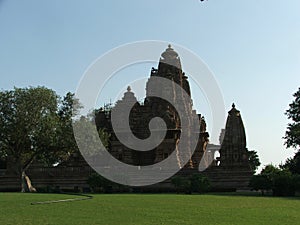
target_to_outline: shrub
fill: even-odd
[[[292,174],[289,170],[285,169],[281,169],[276,167],[272,165],[267,165],[262,171],[260,175],[254,175],[251,180],[249,186],[250,186],[255,190],[261,190],[263,195],[264,194],[264,190],[267,190],[272,189],[273,195],[276,196],[294,196],[296,191],[300,191],[300,176],[296,174]]]
[[[289,171],[283,170],[274,175],[273,187],[272,188],[274,197],[275,196],[294,196],[295,194],[295,187],[294,180],[292,175]]]
[[[94,193],[95,192],[110,192],[110,191],[112,188],[112,182],[111,182],[105,178],[96,173],[94,173],[90,175],[87,182]]]
[[[207,177],[200,174],[194,174],[190,177],[191,185],[191,191],[194,192],[202,193],[207,192],[210,188],[210,183]]]
[[[263,174],[258,174],[260,175],[255,175],[251,178],[249,186],[253,188],[253,189],[258,191],[259,189],[261,192],[263,196],[264,194],[264,192],[271,189],[272,187],[272,181],[268,176]]]
[[[94,193],[104,193],[123,192],[131,192],[131,188],[125,185],[115,183],[107,179],[96,173],[94,173],[90,175],[87,182]]]
[[[177,193],[183,192],[189,194],[193,192],[202,193],[206,192],[208,191],[210,187],[210,183],[207,177],[204,176],[199,174],[193,174],[193,175],[189,177],[175,176],[171,179],[171,181],[175,188]]]
[[[183,192],[186,193],[190,192],[190,180],[184,177],[180,176],[174,176],[171,180],[171,182],[174,186],[176,190],[177,193]]]

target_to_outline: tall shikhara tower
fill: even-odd
[[[246,137],[245,130],[241,116],[240,111],[236,109],[235,104],[232,104],[232,109],[228,112],[228,116],[226,124],[225,135],[221,146],[220,153],[220,166],[225,167],[240,167],[244,166],[249,167],[248,160],[248,155],[246,145]]]
[[[219,151],[220,155],[217,160],[217,165],[209,167],[205,172],[204,170],[204,174],[209,177],[212,183],[215,190],[229,191],[238,190],[249,190],[249,182],[254,172],[250,168],[248,152],[246,145],[246,135],[240,111],[236,109],[235,104],[233,104],[231,109],[228,113],[224,137]]]
[[[110,152],[115,158],[128,164],[144,166],[153,164],[161,161],[168,157],[173,151],[177,151],[178,142],[180,141],[181,132],[182,128],[179,116],[173,105],[162,98],[152,97],[153,88],[156,88],[155,81],[155,77],[160,77],[168,79],[180,86],[182,90],[180,91],[174,87],[170,86],[156,90],[162,96],[167,95],[175,102],[179,104],[184,114],[196,117],[199,119],[201,126],[194,130],[199,136],[199,140],[194,154],[189,156],[192,159],[185,165],[181,162],[180,155],[178,158],[178,167],[183,168],[198,168],[202,156],[208,141],[208,134],[206,131],[206,125],[204,119],[192,109],[192,100],[188,101],[184,100],[182,92],[186,92],[191,97],[191,93],[188,78],[182,70],[180,59],[177,52],[170,45],[161,55],[157,69],[152,68],[150,77],[147,82],[146,87],[146,97],[143,103],[137,102],[132,109],[130,115],[130,127],[133,134],[140,139],[144,139],[150,136],[150,132],[148,126],[151,119],[155,117],[159,117],[163,119],[167,126],[167,132],[165,138],[159,146],[152,150],[145,152],[137,151],[129,149],[120,142],[112,130],[111,126],[106,127],[111,133],[111,141]],[[118,101],[112,110],[116,110],[124,104],[137,101],[129,86],[122,100]],[[101,128],[101,124],[108,124],[103,121],[98,120],[97,126]],[[97,117],[104,118],[104,112],[100,111]]]

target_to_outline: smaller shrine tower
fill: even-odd
[[[240,111],[235,108],[235,104],[232,104],[232,109],[228,112],[228,116],[226,124],[225,135],[221,146],[220,153],[220,166],[225,167],[234,167],[236,166],[249,167],[248,157],[246,145],[246,137],[245,130],[241,116]]]
[[[249,190],[249,182],[253,174],[253,172],[250,167],[249,160],[248,151],[246,147],[246,137],[245,130],[241,116],[240,111],[236,109],[235,104],[232,104],[232,109],[228,113],[224,137],[219,151],[221,156],[217,158],[217,165],[211,167],[204,172],[210,179],[215,190],[227,191],[242,190]]]

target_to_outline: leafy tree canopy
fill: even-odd
[[[293,95],[295,99],[294,100],[290,105],[289,103],[289,108],[286,112],[285,114],[287,115],[288,119],[292,120],[292,122],[288,124],[286,133],[284,138],[285,140],[285,144],[287,147],[291,147],[297,149],[297,152],[293,158],[289,158],[286,162],[282,167],[289,170],[293,173],[296,174],[300,174],[300,87],[297,92]]]
[[[289,103],[289,108],[286,112],[287,117],[292,120],[292,122],[288,124],[287,130],[284,139],[286,140],[285,143],[287,147],[292,147],[298,149],[299,152],[300,142],[300,87],[297,92],[293,95],[295,97],[294,101],[290,104]]]
[[[253,172],[255,172],[261,164],[258,156],[257,151],[253,150],[249,151],[248,152],[250,166]]]
[[[10,172],[22,178],[22,189],[25,189],[24,180],[28,181],[29,179],[25,173],[34,160],[39,160],[48,163],[53,163],[64,157],[68,153],[76,148],[76,145],[73,137],[72,128],[72,123],[71,119],[74,100],[73,94],[69,93],[61,100],[59,96],[52,90],[44,87],[39,87],[35,88],[32,87],[28,88],[17,88],[7,91],[0,91],[0,153],[1,157],[7,159]]]

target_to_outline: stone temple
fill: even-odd
[[[168,129],[165,138],[160,145],[151,151],[143,152],[130,149],[123,145],[118,139],[114,133],[110,122],[111,114],[105,110],[99,110],[96,119],[97,129],[104,128],[111,134],[110,153],[117,159],[127,164],[144,166],[153,164],[161,161],[168,157],[176,148],[180,140],[181,128],[180,119],[174,107],[168,102],[159,98],[149,97],[150,90],[149,85],[154,77],[163,77],[171,80],[177,83],[191,97],[191,91],[188,78],[182,70],[180,59],[178,55],[170,45],[162,54],[157,69],[152,68],[150,77],[146,86],[146,97],[142,103],[138,103],[136,97],[129,86],[126,93],[125,91],[123,98],[117,102],[111,110],[116,110],[124,104],[132,102],[137,102],[131,111],[130,116],[130,127],[135,136],[141,139],[145,139],[150,135],[148,127],[150,119],[157,116],[164,119]],[[191,101],[182,102],[182,110],[191,115],[197,116],[199,122],[199,126],[195,131],[199,137],[195,152],[191,154],[189,162],[183,165],[178,158],[178,165],[181,169],[177,175],[186,176],[198,172],[199,165],[202,159],[206,168],[202,173],[209,177],[215,189],[224,190],[247,189],[249,179],[252,174],[249,164],[246,143],[246,138],[245,131],[240,112],[236,109],[234,103],[228,115],[225,132],[223,134],[221,146],[217,149],[210,148],[209,139],[209,135],[206,129],[206,123],[202,114],[196,114]],[[180,93],[176,93],[175,89],[167,88],[161,92],[165,92],[177,101],[180,101]],[[216,158],[215,153],[218,149],[220,157]],[[167,185],[167,181],[159,186]]]
[[[181,127],[180,119],[178,114],[172,105],[167,101],[160,98],[150,97],[152,89],[156,85],[150,85],[154,80],[155,77],[161,77],[169,79],[177,83],[190,97],[191,93],[188,78],[182,70],[179,56],[170,46],[162,53],[157,69],[152,68],[150,77],[146,86],[146,98],[142,103],[138,103],[134,95],[129,86],[123,98],[116,103],[112,110],[117,110],[125,104],[130,104],[130,102],[137,102],[131,111],[129,124],[132,132],[135,136],[141,139],[145,139],[150,135],[148,125],[151,118],[158,117],[163,119],[167,125],[167,133],[162,143],[153,150],[145,152],[131,150],[124,146],[117,138],[112,129],[110,121],[110,113],[100,110],[96,117],[97,129],[104,128],[112,135],[111,139],[110,152],[115,158],[128,164],[144,166],[153,164],[161,161],[168,157],[174,150],[180,139]],[[169,97],[175,101],[181,101],[181,111],[197,117],[200,125],[196,131],[199,136],[199,141],[197,146],[197,150],[191,157],[189,163],[185,165],[181,165],[180,159],[178,163],[180,167],[193,168],[197,168],[198,166],[208,141],[208,134],[206,131],[206,124],[201,114],[196,115],[196,111],[192,110],[192,101],[184,101],[181,97],[181,93],[176,93],[175,87],[166,87],[159,92],[165,92]]]
[[[149,88],[156,77],[166,78],[176,83],[191,97],[191,91],[188,78],[182,70],[180,58],[177,52],[169,45],[168,47],[161,55],[157,69],[152,68],[151,73],[146,85],[146,96],[143,102],[138,102],[134,94],[129,86],[121,100],[117,101],[111,109],[102,108],[96,111],[95,121],[98,129],[102,128],[111,134],[109,142],[109,151],[112,156],[121,161],[127,164],[139,166],[152,165],[165,159],[176,150],[181,137],[181,121],[179,116],[173,105],[161,98],[151,97],[151,88]],[[194,131],[198,137],[198,141],[194,153],[189,156],[190,160],[184,164],[179,157],[177,162],[180,169],[176,176],[187,176],[195,173],[201,173],[208,177],[211,183],[213,190],[238,190],[249,189],[248,184],[253,173],[250,168],[249,162],[248,151],[246,147],[246,138],[245,131],[240,112],[236,108],[234,104],[228,114],[225,130],[222,134],[222,142],[220,146],[214,145],[209,144],[209,135],[206,129],[206,123],[203,116],[194,110],[192,101],[183,101],[182,94],[171,87],[167,87],[160,90],[161,92],[170,96],[181,105],[181,110],[199,121],[199,125]],[[32,165],[27,173],[30,177],[35,187],[55,186],[64,189],[83,189],[88,188],[87,180],[90,174],[94,172],[92,168],[87,164],[79,154],[74,154],[68,161],[55,167],[42,167],[37,164]],[[131,131],[137,138],[142,139],[149,137],[150,133],[148,126],[151,119],[155,117],[159,117],[163,119],[167,127],[167,131],[164,140],[154,149],[147,151],[138,151],[128,148],[119,141],[112,128],[111,119],[112,112],[129,103],[135,103],[130,112],[129,123]],[[18,189],[19,185],[19,180],[10,170],[4,168],[0,170],[0,190],[5,190]],[[172,189],[170,179],[160,183],[145,188],[145,189],[166,190]],[[199,166],[203,159],[206,164],[206,170],[199,172]],[[215,157],[216,150],[220,153],[220,157]]]

